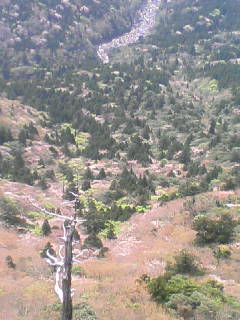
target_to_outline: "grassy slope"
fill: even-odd
[[[197,248],[193,246],[193,242],[195,234],[191,228],[191,219],[189,213],[183,210],[183,204],[185,200],[177,200],[161,207],[157,203],[153,204],[153,209],[146,213],[133,216],[123,227],[118,239],[104,243],[111,249],[105,260],[90,260],[82,263],[81,266],[85,273],[84,277],[73,276],[73,286],[76,290],[74,303],[88,302],[93,307],[100,319],[119,319],[123,316],[130,320],[158,319],[160,313],[163,320],[175,319],[158,307],[150,299],[144,287],[135,282],[144,272],[153,277],[164,272],[165,264],[181,249],[186,248],[196,255],[207,270],[204,279],[216,279],[223,284],[226,292],[240,299],[240,285],[238,279],[238,262],[240,255],[238,243],[239,239],[230,246],[232,251],[232,259],[227,262],[217,263],[210,248]],[[45,239],[30,235],[17,235],[11,231],[2,230],[0,240],[1,248],[1,262],[0,269],[1,287],[1,300],[5,304],[0,314],[2,319],[9,317],[13,319],[58,319],[58,313],[51,311],[45,312],[45,307],[58,302],[53,292],[53,281],[47,264],[39,258],[38,253],[47,241],[55,242],[56,233]],[[196,198],[200,210],[208,210],[216,199],[224,200],[233,192],[215,192]],[[12,255],[17,266],[15,272],[7,269],[3,259],[7,255]]]

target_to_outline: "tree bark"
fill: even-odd
[[[62,315],[62,320],[72,320],[72,302],[71,281],[72,259],[72,247],[73,235],[75,227],[75,225],[69,225],[71,226],[66,226],[66,230],[65,249],[64,268],[63,269],[62,288],[63,294]]]

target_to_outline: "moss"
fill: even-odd
[[[150,210],[152,206],[151,205],[147,205],[145,206],[138,206],[136,207],[136,211],[140,213],[144,213]]]
[[[43,235],[42,230],[39,226],[40,225],[35,225],[34,228],[30,229],[30,232],[36,235]]]
[[[29,218],[32,218],[34,219],[37,218],[35,219],[40,218],[44,218],[45,216],[43,213],[39,212],[38,212],[32,211],[34,212],[30,212],[27,214]]]
[[[105,229],[100,232],[99,235],[105,237],[105,238],[108,237],[108,236],[110,229],[113,231],[114,235],[116,235],[120,233],[121,231],[121,224],[123,224],[119,221],[116,221],[110,220],[105,223]]]
[[[55,207],[52,203],[48,201],[44,201],[43,206],[46,210],[54,210],[55,208]]]

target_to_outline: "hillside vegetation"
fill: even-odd
[[[7,70],[12,68],[14,74],[22,73],[29,76],[36,72],[40,72],[53,66],[59,69],[64,69],[68,66],[79,64],[88,59],[96,59],[96,54],[93,46],[99,43],[111,39],[115,36],[127,31],[131,26],[134,14],[143,1],[137,0],[132,1],[126,0],[107,0],[103,1],[81,0],[69,0],[63,1],[59,0],[23,1],[17,0],[15,1],[2,1],[0,5],[0,17],[1,21],[0,28],[0,42],[1,64],[4,62],[4,74],[7,78]]]

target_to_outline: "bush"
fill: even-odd
[[[102,231],[101,231],[100,235],[105,237],[109,239],[116,239],[117,237],[117,233],[119,233],[121,229],[120,228],[121,222],[117,221],[108,220],[105,224],[105,229]]]
[[[231,161],[240,163],[240,148],[238,147],[237,147],[233,149],[231,155]]]
[[[160,303],[164,303],[168,302],[171,296],[171,295],[178,294],[183,294],[187,296],[190,296],[193,292],[198,290],[198,285],[197,285],[193,282],[185,277],[178,275],[170,276],[167,272],[165,275],[154,278],[149,282],[148,287],[150,293],[152,297],[156,302]]]
[[[85,248],[89,248],[94,247],[99,249],[103,247],[102,241],[101,240],[97,235],[93,233],[94,234],[91,234],[85,239],[83,247]]]
[[[230,242],[234,237],[234,228],[238,223],[228,214],[224,214],[214,219],[212,219],[207,216],[198,216],[194,219],[193,224],[193,229],[197,231],[196,240],[197,244],[204,244],[215,243],[224,244]]]
[[[158,197],[159,202],[160,200],[161,205],[162,205],[166,203],[177,198],[178,196],[178,194],[174,192],[170,193],[165,192],[163,191]]]
[[[175,261],[174,263],[168,263],[166,267],[166,271],[175,274],[183,274],[196,275],[196,276],[205,274],[203,269],[196,260],[196,257],[190,253],[186,250],[182,250],[178,255],[174,257]]]
[[[95,313],[92,309],[88,304],[83,303],[78,305],[73,308],[73,320],[97,320],[97,317]]]
[[[91,185],[89,180],[84,180],[82,184],[82,190],[85,191],[86,191],[91,188]]]
[[[44,236],[48,236],[51,232],[51,227],[47,219],[45,219],[43,223],[41,228],[42,232],[42,233]]]
[[[5,259],[6,265],[7,263],[8,268],[15,269],[16,267],[16,265],[13,261],[12,257],[11,256],[7,256]]]
[[[109,251],[108,247],[103,247],[99,250],[99,254],[96,256],[99,258],[105,258],[105,254]]]
[[[225,245],[220,245],[213,251],[214,257],[217,259],[218,263],[220,259],[230,259],[231,255],[231,251],[229,247]]]
[[[0,220],[1,220],[7,224],[9,225],[13,225],[22,224],[22,222],[20,218],[18,217],[21,213],[21,211],[17,204],[17,202],[5,197],[1,196],[0,197]]]
[[[193,196],[200,193],[204,191],[202,186],[198,183],[191,180],[189,180],[184,183],[183,183],[179,186],[179,190],[178,191],[182,197],[189,196]]]
[[[162,304],[166,307],[173,310],[185,320],[199,319],[206,320],[216,320],[220,314],[224,314],[224,310],[228,309],[228,317],[218,319],[238,319],[240,314],[240,305],[231,297],[224,294],[223,290],[223,286],[215,281],[211,280],[199,285],[186,277],[178,275],[171,276],[168,274],[154,278],[148,282],[148,289],[153,299],[157,302]]]

